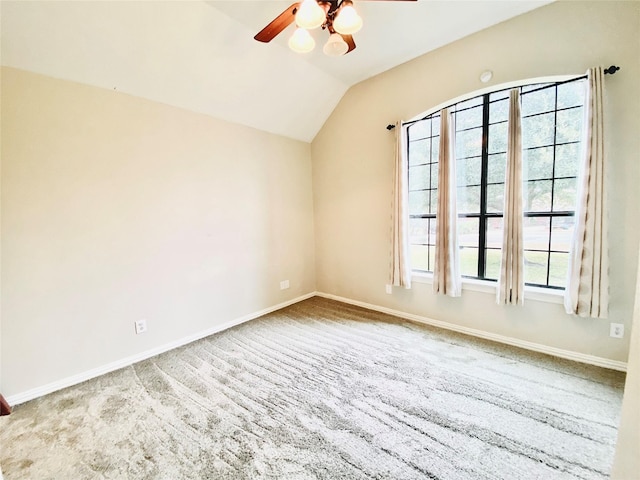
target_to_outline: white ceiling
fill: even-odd
[[[291,52],[286,44],[292,25],[268,45],[253,40],[254,35],[295,0],[133,1],[20,1],[1,0],[0,5],[1,31],[1,60],[3,65],[118,91],[187,109],[304,141],[311,141],[350,86],[448,43],[545,4],[553,0],[469,1],[436,0],[369,2],[359,0],[354,3],[364,21],[364,28],[354,36],[358,48],[346,56],[335,58],[325,57],[320,50],[328,34],[320,30],[313,32],[317,45],[314,52],[304,55]]]

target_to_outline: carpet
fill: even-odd
[[[38,479],[474,479],[608,479],[614,453],[624,380],[621,373],[571,362],[400,320],[383,314],[316,297],[115,372],[17,406],[11,415],[0,419],[0,462],[6,480]]]

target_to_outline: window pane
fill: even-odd
[[[409,215],[414,215],[423,214],[428,212],[429,204],[429,191],[417,191],[415,192],[409,192],[408,196],[409,210]]]
[[[531,252],[525,250],[524,254],[525,272],[525,283],[530,283],[540,285],[546,285],[548,254],[547,252]]]
[[[458,237],[460,249],[460,267],[462,275],[477,277],[477,271],[479,236],[479,218],[459,218],[457,225]]]
[[[504,100],[498,101],[490,104],[489,109],[489,123],[492,124],[498,122],[507,121],[509,112],[509,103],[508,98]]]
[[[552,181],[548,180],[539,180],[537,181],[527,181],[525,185],[525,212],[545,212],[551,210],[551,195]]]
[[[557,124],[556,143],[575,142],[580,141],[582,124],[582,108],[572,108],[572,109],[560,111],[557,112]]]
[[[487,201],[486,210],[489,213],[498,213],[503,211],[504,205],[504,196],[505,184],[495,184],[493,185],[487,185],[487,196],[486,203]]]
[[[408,136],[410,140],[415,140],[426,137],[430,136],[431,119],[424,119],[426,120],[419,121],[413,124],[408,127]]]
[[[455,150],[456,158],[462,158],[476,156],[481,156],[482,138],[482,128],[477,128],[475,129],[469,130],[462,132],[458,132],[456,135],[456,141]]]
[[[482,105],[483,101],[483,96],[478,96],[460,103],[456,104],[456,109],[457,111],[471,107],[479,105]]]
[[[457,190],[457,205],[458,213],[480,213],[480,186],[475,187],[459,187]]]
[[[460,247],[460,267],[461,275],[463,276],[478,277],[478,248],[468,247]]]
[[[481,157],[474,157],[465,159],[456,161],[456,168],[457,186],[480,185],[481,181]]]
[[[438,188],[439,163],[435,163],[431,164],[431,188],[434,189]]]
[[[501,153],[506,152],[507,146],[508,124],[505,122],[489,126],[488,151],[489,154],[494,153]]]
[[[455,117],[456,131],[460,131],[474,127],[482,126],[483,118],[483,109],[481,104],[480,106],[459,112],[455,113]]]
[[[501,250],[490,249],[486,249],[486,253],[485,278],[497,280],[499,278],[501,263]]]
[[[498,92],[492,93],[491,93],[489,98],[491,102],[492,101],[502,99],[509,98],[510,94],[510,90],[508,88],[507,90],[503,90]]]
[[[439,136],[440,130],[441,120],[441,116],[439,113],[438,115],[434,115],[432,118],[432,135],[435,136]]]
[[[550,253],[549,280],[549,286],[565,287],[568,268],[569,254],[567,253]]]
[[[409,165],[416,165],[425,164],[429,162],[430,156],[430,139],[414,141],[409,142]]]
[[[556,180],[554,188],[553,211],[571,211],[575,210],[576,204],[576,186],[577,180],[574,178],[570,179]]]
[[[556,146],[555,176],[560,177],[577,176],[578,172],[580,145],[579,143],[560,145]]]
[[[523,178],[526,180],[549,179],[553,178],[553,147],[543,147],[523,151]]]
[[[410,244],[420,244],[425,245],[429,243],[429,224],[431,219],[425,218],[411,218],[408,225],[409,241]]]
[[[525,217],[523,223],[523,241],[525,250],[542,250],[547,251],[549,247],[549,239],[550,217]]]
[[[440,135],[433,137],[431,142],[431,162],[435,163],[439,161],[439,160]]]
[[[506,154],[502,153],[503,154],[492,154],[488,156],[488,162],[487,183],[499,183],[505,181],[506,171]]]
[[[431,265],[433,261],[430,255],[430,251],[435,247],[431,247],[419,245],[409,245],[411,266],[412,270],[432,271]]]
[[[575,221],[574,217],[557,217],[552,219],[551,242],[551,249],[555,251],[569,252],[574,230],[574,225]]]
[[[431,198],[430,204],[429,213],[434,214],[438,213],[437,212],[438,194],[438,189],[433,189],[435,190],[431,190],[430,200]]]
[[[409,190],[418,190],[425,189],[429,187],[430,175],[430,168],[428,164],[423,166],[413,166],[409,168]]]
[[[503,238],[503,218],[489,218],[487,221],[487,229],[486,246],[488,247],[500,249],[502,248]]]
[[[584,81],[576,81],[562,84],[557,87],[557,108],[565,108],[575,106],[583,105],[584,101]]]
[[[555,87],[551,87],[529,93],[523,93],[521,96],[521,106],[522,115],[525,116],[555,110]]]
[[[550,145],[554,143],[554,113],[550,113],[548,114],[538,115],[531,117],[522,118],[522,147],[527,148]]]
[[[479,218],[467,218],[463,217],[458,219],[457,230],[459,242],[459,246],[466,246],[477,247],[479,244]]]
[[[521,87],[521,92],[524,93],[534,90],[540,89],[546,86],[553,85],[548,83],[546,84],[540,83],[538,84],[534,84],[528,85]]]

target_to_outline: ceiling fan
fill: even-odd
[[[261,42],[269,42],[279,34],[295,20],[297,28],[288,43],[290,48],[299,53],[306,53],[314,49],[315,42],[308,30],[320,27],[324,30],[328,30],[330,36],[323,49],[324,53],[330,56],[340,56],[350,52],[356,48],[352,35],[362,28],[362,19],[354,9],[352,0],[302,0],[291,5],[259,32],[254,38]],[[386,1],[418,1],[416,0],[382,0]]]

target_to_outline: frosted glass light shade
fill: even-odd
[[[316,0],[303,0],[295,16],[297,26],[307,29],[313,29],[322,25],[326,19],[326,15],[324,9],[318,4]]]
[[[324,45],[323,50],[324,53],[329,56],[340,56],[345,54],[348,50],[348,46],[340,34],[336,33],[330,34],[330,36],[326,44]]]
[[[311,51],[315,46],[315,41],[307,30],[303,28],[297,28],[292,36],[288,42],[289,47],[294,51],[298,53],[306,53]]]
[[[355,10],[350,1],[345,0],[336,17],[333,22],[333,26],[336,31],[343,34],[351,34],[355,33],[361,29],[363,23],[362,19]]]

